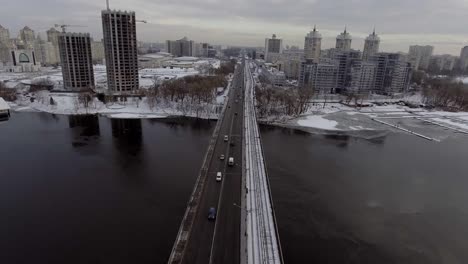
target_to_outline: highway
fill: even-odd
[[[240,239],[241,209],[241,200],[243,125],[244,88],[244,64],[237,66],[232,82],[224,115],[218,122],[221,122],[220,129],[216,139],[211,160],[207,160],[206,181],[200,197],[198,207],[182,258],[181,263],[198,263],[202,264],[213,263],[240,263]],[[211,206],[217,209],[216,221],[208,221],[208,212]],[[222,172],[223,178],[220,183],[215,180],[216,172]],[[228,166],[229,157],[233,157],[235,162],[234,166]],[[225,135],[228,135],[228,142],[224,140]],[[225,160],[220,160],[221,155],[225,156]]]

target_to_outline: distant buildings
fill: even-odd
[[[460,54],[460,69],[462,70],[466,70],[468,66],[468,46],[466,46],[462,48]]]
[[[92,41],[89,34],[73,33],[62,33],[58,36],[58,40],[63,78],[63,85],[66,90],[80,91],[94,88],[94,76],[92,58],[91,43]]]
[[[322,93],[333,93],[368,94],[372,92],[383,94],[392,94],[405,92],[409,86],[411,75],[411,70],[410,65],[402,54],[394,53],[377,53],[369,57],[367,61],[363,61],[361,52],[353,50],[343,51],[332,49],[330,58],[321,58],[320,63],[309,63],[305,62],[302,64],[299,84],[306,88],[312,88],[315,92]]]
[[[186,37],[183,38],[175,41],[169,40],[166,41],[166,46],[167,52],[171,54],[175,57],[192,56],[194,56],[195,46],[195,42],[192,40],[190,40]]]
[[[20,39],[24,42],[25,45],[28,45],[28,47],[33,47],[35,39],[35,34],[33,30],[27,26],[24,27],[24,28],[20,30],[20,34],[19,35]]]
[[[92,55],[93,63],[98,64],[102,64],[104,63],[105,55],[105,51],[103,41],[92,41],[91,46]]]
[[[448,71],[452,71],[455,67],[456,61],[457,61],[457,57],[450,55],[447,54],[443,55],[438,55],[432,56],[428,70],[429,69],[434,72]]]
[[[408,59],[411,64],[413,69],[418,70],[427,70],[429,67],[434,48],[433,46],[424,46],[414,45],[409,47]]]
[[[136,21],[134,12],[118,11],[107,9],[102,11],[103,38],[106,64],[108,89],[114,92],[129,92],[139,89],[138,66],[137,41],[136,34]]]
[[[350,34],[348,33],[346,27],[344,31],[344,32],[337,36],[336,41],[336,46],[335,48],[340,51],[349,51],[351,48],[352,38]]]
[[[321,42],[322,38],[321,34],[317,31],[315,26],[314,25],[314,29],[306,35],[305,39],[304,48],[304,56],[306,61],[317,62],[318,62],[320,58],[321,48]]]
[[[376,33],[375,32],[375,28],[373,32],[373,33],[368,36],[365,40],[364,48],[363,53],[363,60],[366,61],[372,56],[379,52],[380,40],[380,39]]]
[[[265,41],[265,61],[269,63],[274,62],[278,60],[280,55],[283,51],[283,40],[278,38],[274,33],[271,38],[266,38]]]

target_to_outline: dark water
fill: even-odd
[[[284,129],[263,127],[262,134],[279,225],[282,244],[286,263],[468,263],[468,138],[449,139],[441,143],[434,143],[412,136],[401,134],[390,134],[386,137],[371,142],[357,139],[316,136]]]
[[[14,114],[8,123],[0,123],[0,263],[163,263],[167,260],[202,160],[214,125],[208,121],[196,122],[187,121],[178,123],[132,120],[111,120],[106,118],[53,116],[49,114],[28,113]]]
[[[0,125],[0,263],[164,263],[168,257],[214,126],[213,122],[186,120],[157,121],[141,120],[115,120],[93,117],[71,117],[34,113],[13,113],[12,120]],[[392,134],[372,142],[352,138],[316,136],[285,129],[262,127],[262,133],[284,254],[286,263],[468,263],[468,140],[461,137],[436,143],[401,134]]]

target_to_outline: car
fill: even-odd
[[[217,172],[216,177],[216,181],[219,182],[222,180],[222,173],[221,172]]]
[[[223,154],[221,155],[220,156],[220,160],[224,160],[225,159],[225,155]]]
[[[216,218],[216,209],[214,207],[210,207],[208,214],[208,220],[210,220],[214,221]]]
[[[224,141],[227,142],[229,139],[228,135],[225,135],[224,137]]]
[[[229,166],[234,166],[234,158],[232,157],[230,157],[228,163]]]

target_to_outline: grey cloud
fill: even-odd
[[[333,37],[347,25],[355,40],[352,46],[359,49],[363,38],[375,25],[383,40],[382,47],[392,50],[407,50],[407,45],[424,41],[437,44],[436,51],[440,53],[458,53],[456,46],[468,40],[468,34],[465,21],[468,10],[468,4],[463,0],[394,0],[390,1],[374,0],[299,0],[295,1],[279,0],[157,0],[110,0],[112,8],[136,11],[139,18],[148,20],[153,23],[139,26],[139,39],[150,41],[162,41],[169,38],[187,36],[201,41],[203,37],[213,43],[229,44],[262,45],[264,37],[274,33],[285,38],[285,42],[300,45],[306,32],[316,23],[324,36],[324,42],[329,46],[333,44]],[[71,0],[59,2],[50,0],[17,0],[4,3],[0,12],[0,24],[9,27],[15,32],[21,27],[26,24],[40,31],[58,22],[88,25],[87,30],[97,38],[101,36],[100,12],[105,6],[105,0]],[[433,36],[437,38],[428,40],[426,36]]]

